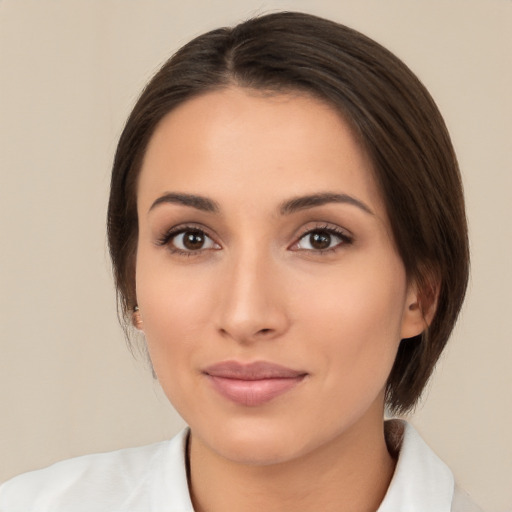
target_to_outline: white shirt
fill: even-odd
[[[12,479],[0,486],[0,512],[193,512],[187,481],[185,459],[187,428],[171,440],[137,448],[130,448],[102,454],[87,455],[63,461],[44,469],[23,474]],[[466,494],[455,487],[453,475],[447,466],[432,452],[412,426],[401,420],[386,421],[387,442],[390,449],[399,453],[396,469],[386,495],[377,512],[482,512],[469,499]]]

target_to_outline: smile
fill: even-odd
[[[257,362],[249,364],[243,364],[233,361],[227,361],[210,366],[203,371],[211,383],[214,389],[224,397],[237,404],[248,406],[256,406],[261,405],[291,390],[305,378],[307,373],[302,371],[298,371],[268,362]]]

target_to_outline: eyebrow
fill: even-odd
[[[318,193],[318,194],[296,197],[281,204],[279,210],[282,215],[288,215],[296,212],[302,210],[316,207],[331,203],[335,203],[348,204],[354,206],[371,215],[375,213],[363,202],[347,194],[325,193]]]
[[[191,194],[179,193],[166,193],[154,201],[149,209],[149,212],[159,205],[167,203],[177,204],[194,208],[203,211],[213,213],[218,213],[220,210],[218,203],[208,198],[201,196]]]
[[[328,192],[296,197],[286,201],[280,205],[279,209],[280,215],[289,215],[299,211],[320,206],[331,203],[346,204],[354,206],[371,215],[375,213],[363,202],[349,195],[333,193]],[[218,203],[211,199],[206,197],[192,194],[178,193],[166,193],[154,201],[149,210],[150,211],[159,205],[168,203],[173,204],[177,204],[197,209],[201,211],[212,213],[220,213],[220,208]]]

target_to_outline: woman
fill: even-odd
[[[148,84],[128,120],[119,143],[113,169],[108,218],[109,240],[119,298],[125,320],[143,333],[155,375],[189,427],[170,442],[70,460],[11,480],[0,489],[0,510],[104,511],[243,511],[264,510],[465,511],[478,510],[454,484],[452,474],[404,421],[384,421],[384,409],[402,414],[415,406],[447,341],[463,301],[468,276],[468,242],[460,175],[447,131],[433,100],[413,74],[391,53],[359,33],[329,21],[299,13],[280,13],[256,18],[231,29],[220,29],[194,39],[171,58]]]

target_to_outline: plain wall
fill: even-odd
[[[450,465],[461,485],[489,512],[512,510],[512,347],[510,329],[512,298],[512,199],[511,121],[512,117],[512,0],[331,0],[220,1],[198,0],[0,0],[0,390],[0,480],[71,456],[147,443],[172,436],[182,425],[142,362],[136,362],[127,350],[117,320],[105,234],[105,216],[111,160],[122,125],[144,82],[179,45],[208,29],[237,22],[254,14],[275,9],[302,10],[329,17],[366,33],[396,53],[416,72],[432,93],[444,115],[457,150],[465,182],[472,249],[472,278],[464,311],[421,407],[411,419],[432,447]]]

